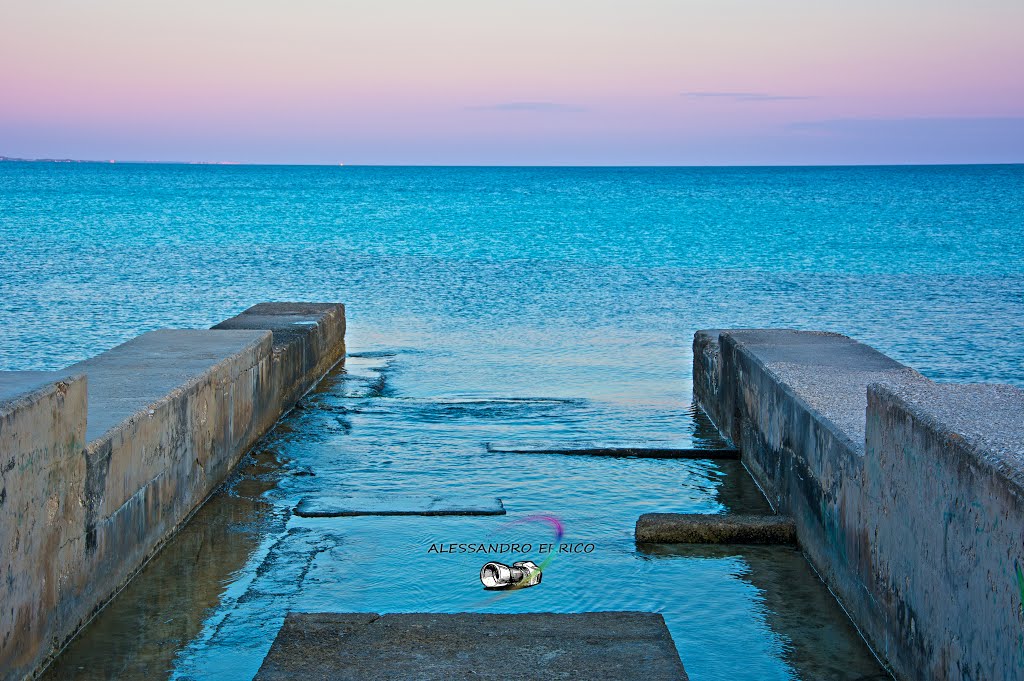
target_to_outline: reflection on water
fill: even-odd
[[[767,625],[778,638],[782,657],[801,679],[847,679],[851,681],[890,681],[892,677],[882,669],[874,658],[865,654],[865,647],[854,625],[799,551],[791,547],[754,545],[735,546],[717,545],[700,546],[688,545],[639,545],[638,550],[657,561],[738,561],[734,578],[747,582],[756,590]]]
[[[207,617],[221,602],[225,588],[241,575],[251,556],[261,543],[263,535],[282,526],[285,520],[270,504],[257,498],[219,494],[201,508],[165,549],[87,626],[84,634],[73,640],[47,671],[44,679],[100,679],[160,678],[169,675],[178,652],[199,634]]]
[[[650,393],[579,380],[566,385],[558,372],[507,379],[447,350],[407,352],[380,345],[355,354],[285,419],[221,490],[59,659],[48,678],[148,677],[251,679],[288,611],[489,612],[640,610],[662,612],[693,679],[873,679],[885,676],[846,617],[797,551],[776,547],[691,548],[637,547],[632,536],[635,521],[644,511],[768,512],[768,504],[739,462],[618,458],[491,452],[487,441],[666,442],[682,447],[714,448],[727,445],[681,391],[664,387]],[[509,514],[502,517],[393,517],[299,518],[290,512],[303,497],[396,493],[501,497]],[[497,594],[483,591],[478,578],[481,565],[492,560],[510,564],[517,560],[546,561],[543,582],[535,588]],[[438,545],[519,544],[508,552],[437,551]],[[550,523],[521,520],[537,516],[558,518],[566,534],[551,551],[542,547],[557,541]]]

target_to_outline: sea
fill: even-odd
[[[1024,383],[1024,166],[669,168],[547,168],[244,166],[0,162],[0,370],[55,369],[88,357],[154,328],[205,328],[261,301],[336,301],[346,303],[348,358],[250,454],[225,486],[63,653],[48,672],[50,678],[253,678],[288,612],[564,612],[637,610],[661,612],[692,679],[888,679],[840,607],[798,551],[779,547],[708,550],[638,547],[632,525],[641,512],[759,510],[765,503],[737,463],[510,453],[508,442],[567,448],[586,442],[728,447],[692,402],[692,338],[699,328],[770,327],[837,331],[864,342],[938,381]],[[305,497],[369,493],[497,496],[506,504],[507,518],[299,518],[291,511]],[[593,548],[556,556],[537,587],[496,595],[481,590],[480,555],[430,552],[438,544],[553,541],[551,522],[554,517],[570,545]]]

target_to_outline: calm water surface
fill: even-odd
[[[340,300],[348,303],[350,359],[270,436],[229,483],[63,655],[50,673],[54,678],[107,677],[252,678],[287,611],[569,611],[635,609],[663,612],[692,679],[873,679],[881,672],[838,607],[797,552],[773,547],[718,550],[636,547],[631,532],[637,515],[650,510],[709,512],[763,508],[764,502],[736,464],[490,453],[487,441],[575,442],[587,440],[719,446],[713,430],[690,409],[690,342],[699,327],[785,326],[846,332],[940,380],[1024,382],[1024,169],[1017,167],[794,169],[489,169],[293,168],[15,164],[0,165],[0,369],[57,368],[158,326],[207,326],[261,300]],[[566,541],[594,543],[592,554],[557,556],[539,587],[494,598],[479,587],[480,556],[428,554],[437,542],[554,541],[546,525],[504,523],[538,513],[558,516],[566,526]],[[506,518],[409,518],[299,519],[289,512],[302,497],[368,492],[501,496],[509,510]]]

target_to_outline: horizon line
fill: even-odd
[[[639,164],[603,163],[578,164],[568,163],[510,164],[444,163],[314,163],[210,161],[91,159],[49,158],[25,158],[0,155],[0,163],[26,163],[124,165],[179,165],[245,167],[320,167],[375,168],[568,168],[574,169],[591,168],[775,168],[821,168],[930,167],[997,166],[1013,166],[1024,165],[1024,160],[1003,162],[917,162],[895,163],[860,163],[856,162],[808,163],[789,164],[781,163],[752,163],[740,164],[718,163],[690,164],[651,163]]]

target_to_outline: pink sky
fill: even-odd
[[[0,154],[14,156],[299,163],[496,164],[714,164],[1024,162],[1024,3],[1017,0],[858,0],[776,0],[489,1],[181,0],[176,2],[1,0],[4,37],[0,44]]]

